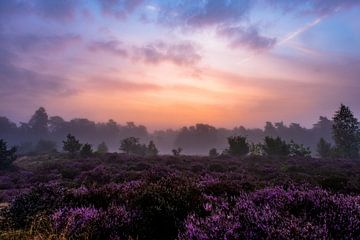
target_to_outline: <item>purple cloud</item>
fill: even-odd
[[[173,63],[177,65],[193,65],[197,63],[201,60],[201,56],[197,52],[194,46],[189,42],[184,42],[173,44],[166,43],[162,41],[158,41],[156,42],[150,43],[142,47],[138,47],[134,48],[135,53],[135,58],[151,64],[158,64],[162,62],[169,62]]]
[[[258,31],[255,27],[250,27],[246,28],[240,27],[227,27],[225,28],[219,29],[218,34],[220,35],[228,38],[230,42],[230,46],[235,48],[240,47],[245,47],[252,50],[267,50],[271,48],[275,45],[276,41],[276,39],[263,36],[260,35]]]
[[[342,8],[350,8],[360,4],[360,1],[356,0],[305,0],[301,1],[295,0],[271,0],[267,2],[273,7],[278,8],[286,12],[294,12],[302,14],[310,14],[323,15],[330,14]]]
[[[78,1],[68,0],[60,0],[62,1],[54,0],[38,0],[34,2],[34,11],[38,13],[40,15],[46,18],[65,21],[74,19],[78,5]]]
[[[31,34],[26,34],[28,35],[23,35],[14,37],[10,37],[10,38],[15,46],[22,51],[61,51],[75,43],[79,43],[81,39],[80,36],[73,34],[55,35],[43,36]]]
[[[139,6],[145,1],[143,0],[98,0],[100,4],[102,11],[104,14],[116,17],[118,19],[124,19],[131,13]]]
[[[100,51],[108,52],[109,53],[124,57],[128,56],[128,54],[126,48],[124,47],[122,42],[115,40],[111,40],[107,41],[97,41],[90,44],[89,49],[90,50],[95,52]]]
[[[69,88],[66,84],[68,80],[62,77],[55,76],[53,75],[43,74],[30,70],[18,67],[10,63],[0,63],[0,81],[1,83],[0,94],[2,101],[9,96],[13,97],[16,96],[36,96],[40,94],[42,95],[61,96],[72,94],[77,91],[73,89]]]
[[[212,26],[233,23],[243,19],[249,11],[251,7],[251,1],[249,0],[240,1],[234,0],[223,1],[215,0],[200,1],[186,0],[176,2],[172,1],[168,3],[160,3],[159,23],[188,27],[195,27],[195,28]]]

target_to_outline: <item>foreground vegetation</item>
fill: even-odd
[[[287,239],[291,238],[304,239],[355,239],[360,233],[360,161],[347,159],[332,160],[308,158],[234,157],[155,156],[151,157],[137,157],[124,154],[100,154],[85,158],[80,157],[70,158],[66,153],[18,158],[12,168],[0,171],[1,181],[0,201],[4,203],[1,215],[1,239],[244,239]]]

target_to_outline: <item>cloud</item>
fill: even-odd
[[[0,3],[0,16],[4,16],[7,18],[13,16],[21,16],[35,14],[42,17],[49,19],[55,20],[66,21],[71,20],[75,18],[76,12],[80,5],[78,3],[81,1],[63,0],[59,1],[51,0],[36,0],[32,1],[12,0],[2,0]]]
[[[30,70],[23,68],[18,67],[10,63],[6,63],[0,62],[0,83],[1,81],[0,95],[3,100],[4,97],[27,96],[42,96],[46,95],[57,96],[66,96],[75,93],[75,90],[68,87],[66,84],[69,80],[62,77],[47,74],[43,74]]]
[[[90,44],[89,49],[90,50],[95,52],[100,51],[108,52],[109,53],[124,57],[128,56],[127,49],[124,47],[122,42],[115,40],[110,40],[108,41],[97,41]]]
[[[162,41],[156,41],[141,47],[134,47],[134,58],[137,60],[141,60],[147,63],[154,64],[158,64],[164,62],[170,62],[177,65],[193,65],[197,63],[201,60],[201,56],[200,56],[192,43],[188,42],[183,42],[172,44],[166,43]]]
[[[95,52],[101,51],[113,54],[117,56],[125,57],[132,60],[137,61],[141,61],[145,63],[155,65],[167,62],[182,66],[191,66],[197,64],[201,59],[201,57],[194,45],[190,42],[168,43],[160,40],[148,43],[142,46],[138,46],[127,44],[117,40],[112,40],[108,41],[97,41],[90,44],[88,48],[90,51]]]
[[[62,51],[73,44],[78,43],[81,39],[79,35],[72,34],[56,35],[52,35],[44,36],[32,34],[27,34],[25,35],[16,36],[12,37],[9,37],[9,39],[16,48],[22,51]]]
[[[160,4],[159,22],[162,24],[174,25],[179,26],[197,28],[233,23],[243,19],[249,11],[251,6],[251,0],[245,0],[241,1],[235,0],[228,0],[224,1],[214,0],[197,1],[189,0],[183,0],[175,2],[173,1],[163,3],[163,2],[158,3]]]
[[[71,20],[75,18],[76,12],[78,5],[77,5],[79,1],[67,0],[55,1],[57,0],[51,1],[53,0],[38,0],[34,2],[34,11],[38,13],[40,15],[46,18],[57,20],[66,21]]]
[[[282,10],[285,12],[294,12],[302,14],[306,14],[325,15],[333,13],[341,9],[350,8],[360,4],[360,1],[356,0],[305,0],[301,1],[295,0],[269,0],[268,2],[271,6]]]
[[[117,79],[104,77],[96,77],[89,80],[85,83],[89,88],[93,88],[98,90],[101,89],[107,91],[123,91],[127,92],[130,91],[132,92],[137,91],[141,92],[150,91],[158,91],[164,88],[156,84],[146,83],[137,83],[121,79]]]
[[[102,12],[106,15],[109,15],[117,18],[118,19],[124,19],[130,14],[145,1],[143,0],[98,0],[100,4]]]
[[[230,42],[230,46],[236,48],[241,47],[245,47],[252,50],[266,50],[270,49],[275,45],[276,41],[276,39],[263,36],[260,35],[258,31],[255,27],[250,27],[246,28],[242,27],[227,27],[219,30],[218,33],[220,35],[228,38]]]

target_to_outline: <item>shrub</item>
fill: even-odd
[[[311,152],[309,147],[304,147],[303,144],[296,144],[292,139],[289,145],[289,156],[300,157],[309,157],[311,156]]]
[[[235,136],[227,138],[229,146],[228,152],[230,155],[237,156],[243,156],[248,154],[250,149],[249,143],[247,141],[246,137],[240,136]]]
[[[129,155],[133,155],[144,156],[146,155],[147,148],[144,144],[140,144],[139,142],[139,138],[131,137],[127,138],[126,138],[121,141],[121,145],[119,149]]]
[[[271,156],[288,156],[290,153],[290,146],[284,141],[279,137],[275,138],[270,137],[266,136],[264,140],[263,150],[266,155]]]
[[[29,225],[39,213],[50,213],[63,204],[62,200],[64,195],[64,190],[59,186],[51,186],[41,185],[32,189],[28,192],[21,195],[15,198],[15,199],[11,204],[6,213],[6,217],[7,217],[11,225],[16,228],[23,228]]]
[[[78,141],[75,137],[68,133],[66,141],[63,141],[63,150],[69,153],[71,157],[73,157],[77,154],[76,153],[80,151],[82,144],[79,143],[79,139]]]
[[[83,145],[80,151],[80,155],[83,157],[89,157],[93,155],[93,153],[92,146],[89,144],[87,143]]]
[[[317,145],[317,151],[318,155],[322,158],[330,158],[332,155],[332,148],[331,143],[326,142],[323,138],[320,138],[319,143]]]
[[[99,144],[97,148],[97,151],[96,152],[100,154],[104,154],[108,152],[108,148],[105,142],[103,142]]]
[[[158,150],[156,147],[156,146],[153,141],[150,141],[147,147],[146,151],[146,155],[151,157],[156,156],[157,156],[159,151]]]
[[[214,158],[219,156],[219,153],[218,153],[216,148],[213,148],[209,150],[209,157]]]
[[[176,148],[178,149],[172,149],[172,152],[174,156],[180,156],[181,153],[183,149],[180,147]]]
[[[6,168],[10,166],[15,159],[16,161],[17,156],[16,155],[16,149],[17,148],[13,147],[9,149],[7,147],[7,143],[2,139],[0,139],[0,169],[2,168]]]

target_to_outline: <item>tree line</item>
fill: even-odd
[[[117,151],[122,140],[133,137],[132,141],[137,138],[139,142],[151,142],[157,146],[158,151],[162,153],[184,154],[208,154],[209,149],[215,148],[221,153],[225,151],[229,143],[228,138],[234,136],[244,136],[249,143],[251,152],[256,152],[260,153],[265,151],[261,146],[265,140],[270,143],[273,138],[275,142],[279,142],[278,138],[286,142],[290,146],[292,142],[309,149],[314,155],[319,147],[322,149],[320,156],[329,156],[338,155],[348,149],[341,149],[333,150],[337,140],[333,138],[334,132],[334,122],[337,118],[330,119],[321,116],[318,122],[314,124],[312,128],[305,128],[297,123],[292,123],[288,126],[281,122],[272,123],[267,121],[263,129],[248,129],[242,126],[231,129],[219,128],[206,124],[199,123],[193,126],[186,127],[176,130],[171,129],[154,131],[150,134],[145,126],[129,122],[123,125],[119,124],[113,120],[103,123],[97,123],[84,118],[78,118],[67,121],[58,116],[49,116],[44,108],[40,107],[33,115],[27,123],[16,124],[5,117],[0,117],[0,138],[6,140],[9,145],[16,145],[19,154],[42,153],[61,150],[62,142],[69,133],[78,138],[80,142],[85,142],[93,146],[104,145],[111,151]],[[341,105],[339,111],[353,115],[348,107]],[[145,147],[136,147],[144,152]],[[352,139],[353,145],[357,142]],[[354,122],[352,126],[357,126]],[[292,143],[292,147],[297,146]]]

